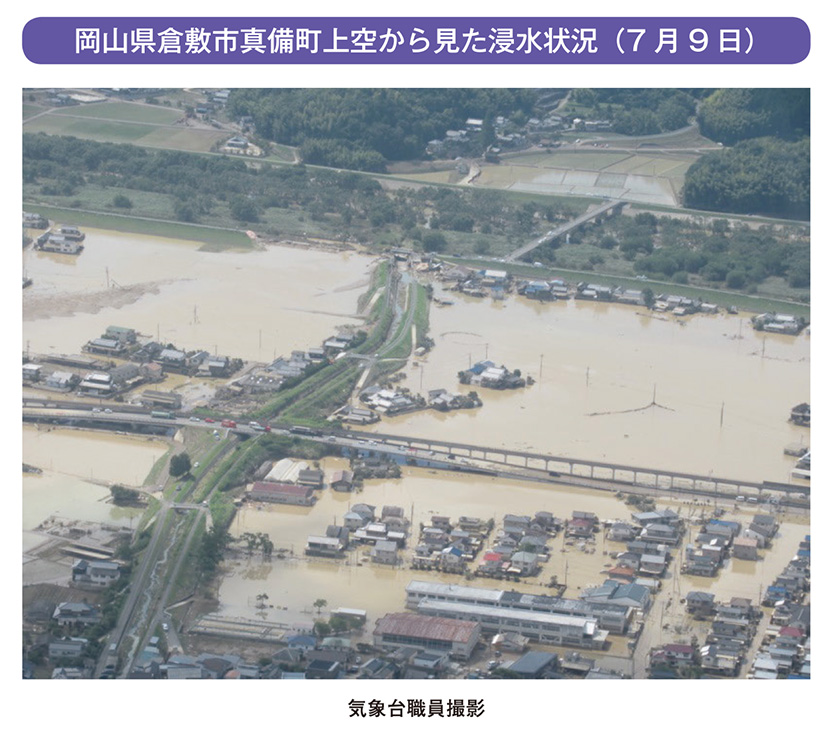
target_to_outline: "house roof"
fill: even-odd
[[[282,495],[288,496],[303,497],[309,496],[312,492],[312,488],[297,485],[269,482],[254,482],[252,491],[258,493]]]
[[[539,651],[529,651],[509,666],[509,670],[524,675],[535,675],[558,659],[556,653],[551,653]]]
[[[455,643],[465,643],[469,642],[473,634],[477,634],[480,628],[480,623],[442,617],[438,617],[409,613],[389,613],[377,621],[374,634],[379,635],[389,634],[428,639],[442,640]]]

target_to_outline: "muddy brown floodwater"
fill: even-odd
[[[143,511],[137,508],[119,508],[109,502],[109,486],[115,482],[140,487],[154,464],[169,448],[164,441],[142,437],[111,435],[105,433],[67,429],[41,429],[28,425],[23,427],[23,462],[43,469],[43,474],[23,474],[23,518],[24,545],[30,547],[41,540],[30,532],[50,517],[68,521],[82,520],[127,525]]]
[[[783,456],[783,447],[794,442],[810,443],[810,431],[787,422],[790,407],[810,398],[810,337],[765,336],[752,330],[748,316],[699,316],[677,319],[631,307],[570,301],[543,304],[515,297],[502,301],[475,300],[453,294],[455,306],[431,309],[430,332],[437,346],[424,358],[408,365],[405,386],[424,394],[434,388],[458,389],[457,373],[484,357],[533,377],[537,384],[517,391],[478,390],[485,406],[477,410],[443,414],[427,411],[384,420],[372,430],[756,481],[787,481],[794,461]],[[36,282],[24,292],[24,340],[33,352],[73,352],[115,323],[188,349],[201,348],[259,362],[319,343],[340,324],[355,323],[356,298],[367,288],[370,257],[275,247],[251,252],[202,253],[196,244],[92,230],[79,259],[26,252],[27,273]],[[368,481],[362,493],[347,495],[324,489],[315,507],[243,506],[232,524],[231,533],[266,532],[287,558],[229,558],[219,593],[219,614],[282,621],[315,620],[313,601],[324,597],[329,605],[365,608],[372,619],[404,608],[405,587],[413,577],[461,583],[463,578],[407,569],[419,526],[435,514],[501,519],[505,513],[528,515],[546,509],[565,519],[575,510],[595,512],[602,519],[628,519],[632,510],[612,494],[577,488],[406,468],[401,479]],[[166,444],[56,430],[48,433],[24,429],[24,461],[45,468],[43,477],[24,477],[24,531],[56,512],[78,519],[104,519],[106,488],[88,480],[141,482]],[[393,569],[369,563],[368,549],[353,550],[343,563],[304,557],[307,535],[320,534],[359,501],[402,506],[415,528],[402,557],[407,564]],[[739,594],[758,600],[761,591],[790,558],[809,526],[807,516],[783,516],[781,535],[758,563],[732,560],[715,580],[677,576],[679,549],[666,583],[673,583],[675,595],[706,587],[721,598]],[[560,534],[551,544],[552,556],[538,578],[514,582],[473,579],[466,584],[543,592],[551,575],[567,581],[569,598],[605,578],[606,554],[623,548],[602,538],[584,550],[564,545]],[[663,498],[658,502],[694,519],[712,507]],[[747,521],[756,508],[726,506],[729,517]],[[324,460],[326,475],[346,465],[341,459]],[[256,608],[256,596],[268,594],[268,607]],[[681,613],[676,606],[667,612],[673,620]]]
[[[271,246],[258,251],[201,252],[199,243],[86,229],[85,250],[77,257],[30,251],[24,252],[24,268],[35,283],[23,292],[24,342],[32,352],[80,353],[82,345],[103,333],[108,325],[121,325],[187,350],[199,348],[247,360],[267,361],[295,350],[317,345],[340,324],[361,324],[354,316],[358,296],[366,289],[372,258],[354,253],[334,253],[296,248]]]
[[[810,443],[810,430],[787,422],[791,407],[810,398],[810,336],[789,337],[753,331],[748,316],[700,315],[678,319],[620,305],[570,301],[542,304],[518,297],[494,302],[454,296],[457,305],[430,310],[430,333],[437,345],[423,362],[408,367],[405,386],[423,393],[436,388],[470,390],[457,384],[457,373],[486,358],[535,378],[536,385],[509,392],[475,388],[485,403],[480,409],[442,414],[429,411],[398,416],[375,424],[371,430],[469,443],[753,481],[787,481],[795,460],[783,455],[784,447],[794,442]]]

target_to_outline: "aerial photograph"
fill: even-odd
[[[810,679],[810,89],[803,88],[112,88],[22,88],[22,546],[22,675],[32,679]]]

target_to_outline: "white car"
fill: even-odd
[[[163,631],[167,632],[169,629],[169,627],[168,623],[163,622],[162,625],[162,627]]]

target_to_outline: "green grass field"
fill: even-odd
[[[70,219],[79,226],[149,235],[177,239],[188,240],[214,245],[213,250],[230,248],[243,249],[251,249],[251,242],[244,232],[224,229],[214,229],[197,225],[166,221],[153,221],[135,217],[83,211],[77,209],[48,206],[28,202],[24,202],[27,211],[39,213],[52,220],[61,221]]]
[[[24,124],[24,132],[31,133],[43,132],[52,135],[65,135],[104,142],[123,143],[135,143],[148,133],[148,126],[137,123],[130,123],[82,119],[49,114],[37,118]]]
[[[184,116],[184,112],[173,108],[137,103],[116,101],[86,105],[77,105],[56,110],[52,113],[58,116],[85,117],[127,122],[152,123],[168,125]]]
[[[48,109],[34,104],[28,104],[24,103],[22,113],[23,120],[26,120]]]
[[[52,135],[67,135],[101,142],[120,143],[130,143],[146,147],[182,150],[193,152],[209,152],[217,141],[226,140],[228,133],[211,129],[198,129],[164,124],[77,116],[69,116],[69,112],[63,111],[56,113],[52,113],[24,122],[24,132],[31,133],[43,132]],[[159,112],[168,113],[169,122],[181,118],[181,113],[160,107]],[[150,107],[151,112],[156,112],[157,108]],[[171,112],[175,116],[170,119]]]

